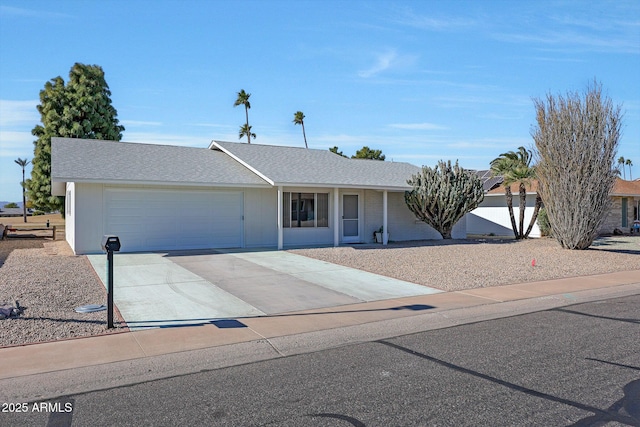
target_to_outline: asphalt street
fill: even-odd
[[[46,402],[28,402],[25,412],[8,411],[0,413],[0,425],[43,426],[173,426],[177,425],[244,426],[569,426],[640,425],[640,295],[567,306],[540,312],[481,322],[265,361],[177,376],[73,395]]]

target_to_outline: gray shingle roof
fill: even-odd
[[[363,188],[397,190],[409,189],[407,179],[420,171],[419,167],[407,163],[343,158],[327,150],[213,141],[210,149],[70,138],[52,138],[52,180],[57,183],[66,182],[86,182],[229,186],[267,186],[271,185]]]
[[[52,180],[58,182],[164,183],[169,184],[242,186],[268,186],[266,182],[224,153],[203,148],[184,147],[70,138],[52,138]]]
[[[327,150],[323,150],[254,144],[213,141],[210,148],[214,151],[221,149],[229,153],[253,168],[276,185],[329,186],[388,189],[393,190],[402,190],[410,188],[406,181],[414,174],[418,173],[422,168],[406,163],[344,158]]]

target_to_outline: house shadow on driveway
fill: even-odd
[[[438,307],[424,304],[411,304],[407,305],[383,308],[372,308],[366,309],[309,311],[301,313],[286,313],[270,315],[232,318],[216,319],[202,318],[204,319],[181,319],[178,324],[174,319],[152,320],[145,321],[140,323],[145,325],[140,328],[151,328],[158,327],[162,329],[197,326],[202,326],[210,324],[215,326],[220,329],[227,329],[244,328],[249,327],[241,321],[243,319],[268,318],[285,318],[289,317],[296,318],[303,316],[318,316],[382,312],[399,311],[412,311],[416,312],[434,309]],[[131,322],[128,326],[136,328],[136,322]],[[155,322],[159,326],[154,326]]]

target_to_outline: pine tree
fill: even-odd
[[[34,154],[31,178],[26,181],[28,196],[37,209],[47,211],[60,210],[64,215],[64,197],[51,196],[51,137],[62,137],[110,140],[119,141],[122,137],[123,126],[119,125],[116,109],[111,105],[111,93],[104,77],[104,72],[100,66],[76,63],[70,70],[68,84],[59,76],[51,79],[40,93],[40,103],[37,108],[41,116],[41,123],[35,126],[31,133],[38,138],[34,143]]]

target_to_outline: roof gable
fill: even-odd
[[[345,158],[327,150],[323,150],[292,147],[212,141],[210,148],[214,151],[219,150],[228,154],[254,170],[274,185],[305,186],[351,187],[396,190],[406,190],[410,188],[406,181],[420,171],[420,167],[407,163]]]

